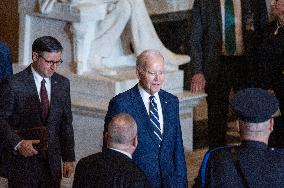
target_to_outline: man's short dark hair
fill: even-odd
[[[39,55],[43,55],[43,52],[62,52],[63,48],[60,42],[55,38],[51,36],[43,36],[38,38],[33,42],[32,47],[32,51],[38,53]]]

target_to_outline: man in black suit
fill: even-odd
[[[127,114],[122,113],[113,117],[108,126],[108,131],[105,136],[106,136],[107,148],[103,148],[103,151],[89,156],[84,158],[79,161],[77,165],[73,184],[73,188],[78,188],[85,187],[83,188],[94,187],[119,187],[123,188],[142,187],[150,187],[150,186],[146,177],[142,171],[136,165],[132,160],[132,155],[136,148],[138,143],[137,136],[137,126],[134,120],[131,116]]]
[[[263,30],[259,35],[258,40],[256,47],[256,52],[254,60],[255,64],[255,68],[257,76],[257,87],[269,90],[274,93],[279,101],[279,108],[282,116],[275,118],[275,124],[273,133],[271,134],[270,145],[273,145],[275,147],[280,147],[284,148],[284,142],[283,138],[284,134],[284,0],[271,0],[271,12],[275,19],[275,20],[265,26]]]
[[[2,157],[2,172],[8,179],[9,187],[53,187],[55,188],[60,187],[60,181],[62,177],[61,164],[61,160],[63,160],[63,177],[69,177],[74,170],[74,163],[75,159],[74,148],[74,137],[72,123],[72,118],[70,92],[70,84],[68,79],[54,72],[62,62],[61,57],[63,48],[58,40],[50,36],[43,36],[34,41],[32,47],[32,57],[33,63],[24,70],[3,81],[0,90],[0,138],[4,140],[4,149]],[[43,148],[36,149],[40,140],[39,139],[26,139],[18,134],[20,131],[27,130],[31,133],[31,129],[36,128],[47,129],[47,148]]]
[[[208,109],[208,127],[209,147],[214,148],[225,144],[225,138],[227,127],[227,118],[229,103],[229,95],[232,88],[235,92],[242,88],[246,87],[248,78],[249,68],[247,61],[254,41],[253,37],[268,20],[266,4],[265,0],[195,0],[192,12],[192,23],[191,48],[193,75],[191,85],[191,91],[196,92],[205,91],[208,95],[207,99]]]

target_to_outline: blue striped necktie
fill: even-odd
[[[154,133],[157,140],[159,144],[159,148],[160,147],[160,143],[162,140],[162,135],[160,126],[158,110],[157,105],[155,101],[155,96],[150,96],[149,99],[150,100],[149,113],[150,123],[152,124],[154,132],[153,130],[153,134]]]

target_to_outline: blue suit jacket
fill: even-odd
[[[138,145],[133,155],[133,159],[136,163],[144,172],[150,181],[153,187],[187,187],[187,172],[184,154],[183,144],[180,124],[179,115],[179,102],[177,97],[169,93],[162,90],[159,93],[163,113],[164,123],[164,130],[162,143],[160,149],[154,137],[152,126],[149,121],[149,117],[138,89],[138,84],[129,90],[116,96],[110,101],[108,111],[105,120],[105,128],[113,116],[119,113],[128,113],[135,119],[138,129]]]
[[[11,51],[9,47],[2,43],[0,43],[0,79],[1,81],[4,77],[9,76],[13,74],[12,67],[12,58]]]

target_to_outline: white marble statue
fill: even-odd
[[[130,42],[134,52],[134,58],[136,56],[146,49],[155,49],[160,51],[163,55],[165,59],[167,69],[169,70],[178,69],[178,65],[184,64],[190,61],[190,57],[186,55],[178,55],[172,52],[165,47],[160,40],[155,30],[144,3],[144,0],[87,0],[61,0],[62,3],[70,2],[71,6],[75,6],[79,9],[84,9],[105,4],[107,6],[103,6],[106,10],[104,19],[99,21],[91,20],[71,23],[73,27],[72,31],[74,35],[74,53],[75,61],[85,65],[80,68],[81,73],[88,71],[89,68],[93,67],[98,70],[101,74],[108,75],[116,74],[115,69],[113,68],[119,59],[119,51],[121,51],[121,36],[126,27],[129,29],[130,38]],[[55,0],[39,0],[41,5],[45,5],[40,9],[43,13],[47,13],[51,11]],[[96,11],[91,11],[90,14],[96,14]],[[133,66],[134,65],[133,60],[130,60]],[[106,64],[109,60],[112,64]],[[127,61],[127,59],[123,59],[123,61]],[[92,62],[91,64],[86,62]]]
[[[45,14],[49,13],[52,9],[54,4],[57,0],[38,0],[40,11],[41,13]]]

